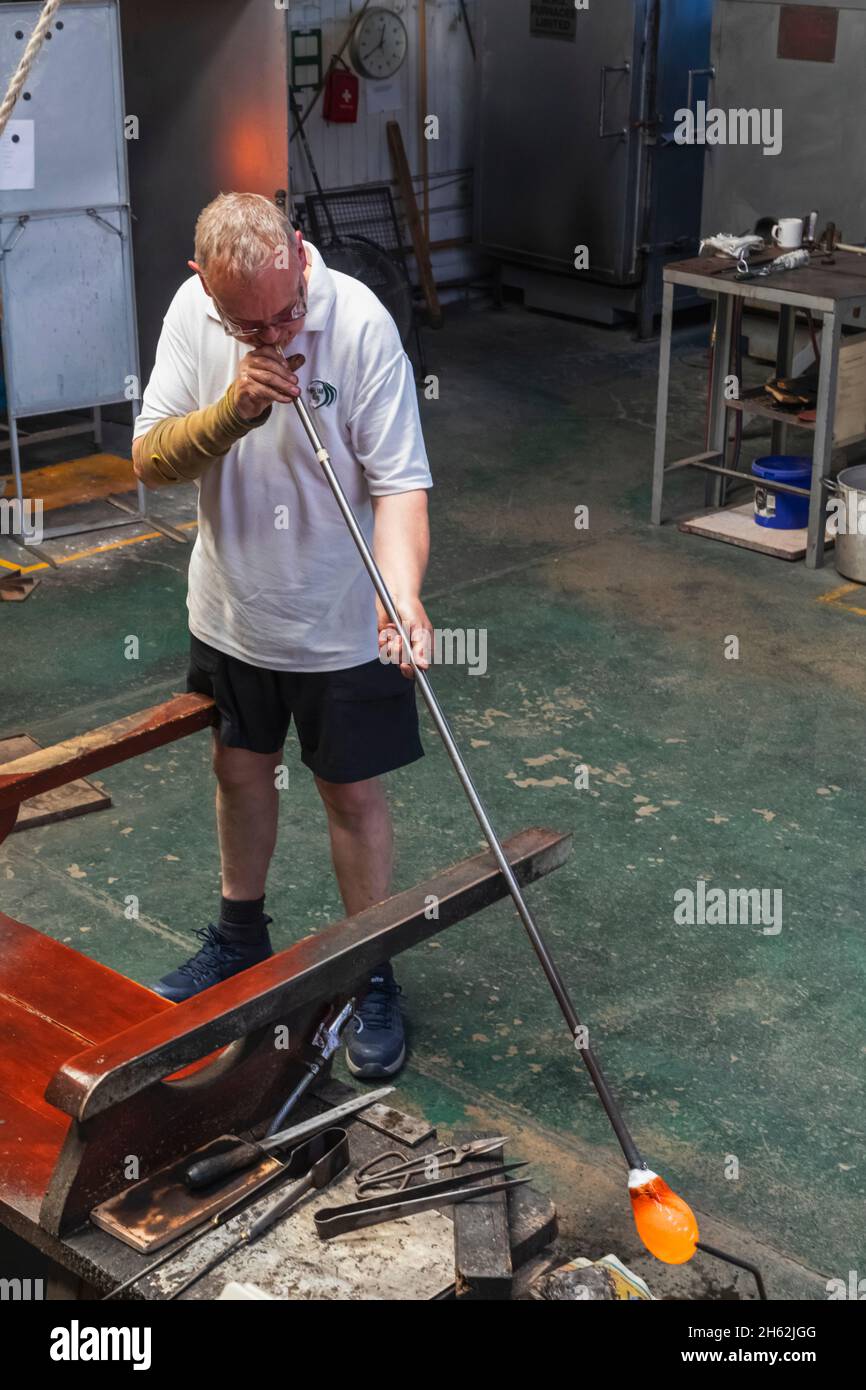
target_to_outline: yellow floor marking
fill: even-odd
[[[846,583],[830,591],[823,595],[819,596],[818,601],[828,603],[837,601],[843,595],[863,587],[854,583]]]
[[[153,531],[117,540],[67,555],[55,557],[56,565],[63,565],[119,548],[136,544],[153,539],[165,538],[161,532]],[[19,566],[1,559],[0,564],[5,568],[16,570],[20,568],[22,574],[28,574],[33,572],[53,568],[46,562],[38,562],[28,566]],[[171,523],[178,530],[194,529],[197,525],[197,520],[179,523]]]
[[[852,591],[860,587],[859,585],[852,583],[846,583],[830,591],[823,595],[819,596],[818,601],[827,603],[834,602],[843,595]]]
[[[840,608],[857,615],[866,617],[866,608],[839,601],[845,595],[857,591],[864,592],[864,586],[856,583],[846,583],[819,597],[817,601],[835,605]]]

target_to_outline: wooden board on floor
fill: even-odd
[[[8,602],[20,602],[26,600],[37,586],[41,583],[40,579],[23,575],[20,568],[10,570],[0,569],[0,600]]]
[[[378,1103],[366,1108],[362,1117],[365,1124],[392,1139],[399,1144],[413,1148],[428,1139],[435,1138],[437,1130],[428,1122],[407,1114],[386,1103]],[[331,1076],[321,1085],[315,1086],[314,1095],[328,1104],[336,1106],[349,1100],[357,1094],[357,1089]]]
[[[802,560],[805,556],[807,543],[807,529],[782,530],[759,526],[754,519],[754,504],[751,501],[708,513],[703,513],[679,522],[678,529],[682,532],[698,535],[790,561]],[[828,526],[825,544],[834,545],[835,536]]]
[[[509,1217],[508,1193],[491,1193],[459,1204],[453,1208],[454,1240],[455,1293],[458,1299],[507,1300],[511,1298],[513,1277]],[[459,1130],[454,1133],[454,1143],[458,1145],[477,1139],[493,1137],[492,1133]],[[492,1160],[485,1160],[461,1163],[459,1172],[466,1175],[484,1170]],[[505,1148],[499,1150],[497,1156],[507,1159],[511,1157]]]
[[[22,802],[13,832],[35,827],[110,807],[112,803],[110,795],[97,787],[90,780],[82,778],[66,785],[43,793]],[[26,734],[0,739],[0,765],[39,751],[42,746]]]

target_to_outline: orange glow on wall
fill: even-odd
[[[233,118],[221,142],[223,157],[218,160],[228,182],[225,186],[235,190],[272,192],[274,184],[286,181],[275,160],[279,123],[283,113],[271,112],[265,108],[246,112]]]

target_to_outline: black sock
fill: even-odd
[[[256,900],[245,901],[228,899],[222,896],[218,930],[224,941],[254,941],[264,934],[270,919],[264,913],[264,896]]]

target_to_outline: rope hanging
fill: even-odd
[[[45,38],[56,12],[63,0],[46,0],[30,38],[0,106],[0,137],[2,135]]]

